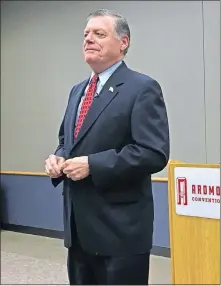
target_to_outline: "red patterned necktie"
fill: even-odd
[[[98,78],[98,75],[94,75],[91,80],[90,84],[84,99],[82,103],[81,109],[79,115],[76,126],[75,127],[74,136],[76,140],[77,137],[79,132],[85,118],[88,112],[93,101],[94,96],[96,91]]]

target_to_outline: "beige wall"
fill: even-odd
[[[124,14],[128,20],[131,27],[132,37],[131,47],[125,62],[132,68],[156,78],[162,85],[168,110],[171,134],[171,158],[188,162],[203,163],[215,163],[220,161],[220,41],[220,25],[219,10],[220,2],[210,1],[134,1],[122,2],[110,1],[104,2],[74,1],[1,1],[1,170],[31,171],[44,171],[44,160],[56,147],[58,130],[72,85],[86,78],[90,72],[89,68],[84,64],[81,54],[81,46],[85,19],[90,12],[98,8],[109,8],[114,9]],[[156,175],[166,177],[166,170]]]

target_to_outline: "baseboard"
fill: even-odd
[[[25,226],[10,224],[2,224],[2,230],[6,230],[16,232],[27,234],[42,236],[54,238],[63,239],[63,231],[53,230],[46,229],[34,227]]]
[[[42,236],[60,239],[63,239],[63,231],[53,230],[45,229],[34,227],[25,226],[10,224],[2,224],[1,226],[1,230],[5,230],[17,232],[27,234]],[[170,249],[165,247],[155,246],[152,247],[151,253],[152,255],[166,257],[170,257]]]
[[[151,254],[156,256],[160,256],[170,258],[171,256],[170,252],[170,248],[157,246],[153,246],[152,251],[151,249]]]

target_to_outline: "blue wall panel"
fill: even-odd
[[[55,188],[52,186],[49,178],[43,176],[1,175],[1,196],[2,222],[17,225],[42,228],[45,229],[63,231],[63,224],[62,185]],[[154,241],[154,246],[169,247],[169,234],[168,207],[167,182],[153,182],[153,191],[155,210]]]

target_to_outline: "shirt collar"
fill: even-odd
[[[108,68],[104,71],[102,73],[98,74],[99,78],[99,81],[102,86],[106,83],[109,78],[114,72],[122,63],[122,61],[120,61],[116,63]],[[90,82],[92,78],[95,73],[93,71],[92,74],[90,78],[90,79],[89,83]]]

